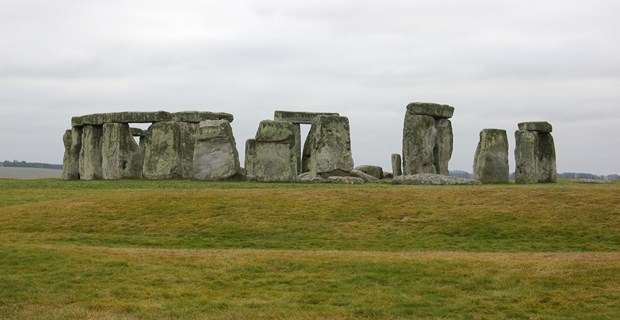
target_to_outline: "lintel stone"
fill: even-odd
[[[126,112],[104,113],[85,115],[72,118],[72,127],[81,127],[85,125],[102,125],[106,123],[152,123],[170,121],[174,121],[194,123],[198,123],[203,120],[224,120],[233,121],[233,115],[226,113],[200,112],[196,111],[187,111],[175,113],[171,113],[163,111],[158,111],[154,112]]]
[[[426,115],[431,116],[435,118],[442,119],[447,119],[453,117],[454,108],[448,105],[444,105],[432,103],[413,102],[407,105],[408,112],[414,115]]]
[[[312,124],[313,119],[317,116],[323,115],[334,116],[339,116],[338,113],[314,112],[308,112],[286,111],[274,111],[274,120],[279,121],[285,121],[294,123],[299,124]]]
[[[537,122],[527,122],[519,123],[518,126],[519,130],[535,131],[539,133],[551,133],[552,131],[552,125],[548,122],[544,121],[541,121]]]

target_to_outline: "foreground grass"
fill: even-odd
[[[213,184],[190,181],[117,181],[67,182],[56,180],[18,181],[0,179],[0,319],[137,319],[346,318],[579,319],[620,319],[620,185],[586,186],[567,184],[528,186],[422,187],[309,185],[236,183]]]

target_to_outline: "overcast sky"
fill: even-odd
[[[407,103],[415,101],[453,105],[454,151],[449,169],[471,171],[480,129],[497,128],[508,130],[512,172],[514,168],[514,134],[518,122],[544,120],[553,124],[559,171],[588,172],[600,174],[620,173],[620,0],[418,1],[406,0],[220,1],[128,1],[0,0],[0,159],[62,163],[63,152],[62,135],[72,116],[115,111],[197,110],[233,113],[233,129],[240,154],[244,153],[244,141],[253,137],[261,120],[272,119],[274,110],[334,111],[349,118],[355,165],[376,164],[391,172],[390,154],[401,153],[403,121]]]

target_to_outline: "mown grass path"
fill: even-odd
[[[356,318],[457,318],[620,319],[620,185],[588,186],[565,184],[528,186],[420,187],[378,185],[356,186],[235,183],[206,183],[191,181],[80,181],[38,180],[32,181],[0,180],[0,318],[68,319],[271,318],[275,319]]]

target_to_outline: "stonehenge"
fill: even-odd
[[[392,172],[384,172],[380,166],[366,165],[355,167],[352,154],[349,119],[337,113],[319,112],[275,111],[273,120],[261,120],[254,138],[246,140],[243,167],[240,162],[236,143],[231,124],[234,118],[231,114],[221,112],[189,111],[172,113],[163,111],[103,113],[72,117],[70,129],[65,131],[62,138],[65,151],[62,178],[66,180],[121,179],[189,179],[212,181],[244,180],[262,182],[297,182],[310,183],[325,182],[354,184],[365,183],[390,182],[394,184],[449,184],[508,183],[509,177],[507,131],[499,129],[482,129],[474,158],[474,180],[460,180],[449,177],[448,165],[453,153],[453,132],[451,120],[455,109],[448,105],[415,102],[407,105],[403,127],[402,154],[391,154]],[[516,163],[515,182],[520,183],[544,183],[556,181],[556,163],[552,127],[548,122],[522,122],[515,133],[516,145],[514,152]],[[302,145],[302,125],[311,125],[306,138]],[[147,129],[136,128],[131,125],[141,123],[150,124]]]
[[[516,144],[514,152],[515,156],[515,182],[524,184],[543,183],[552,183],[557,181],[555,145],[554,140],[551,134],[552,130],[552,125],[547,122],[526,122],[517,124],[519,129],[515,133],[515,142]]]
[[[474,178],[483,183],[507,183],[509,179],[508,141],[507,135],[505,130],[497,129],[485,129],[480,132],[480,140],[475,153],[473,170],[474,174]]]

